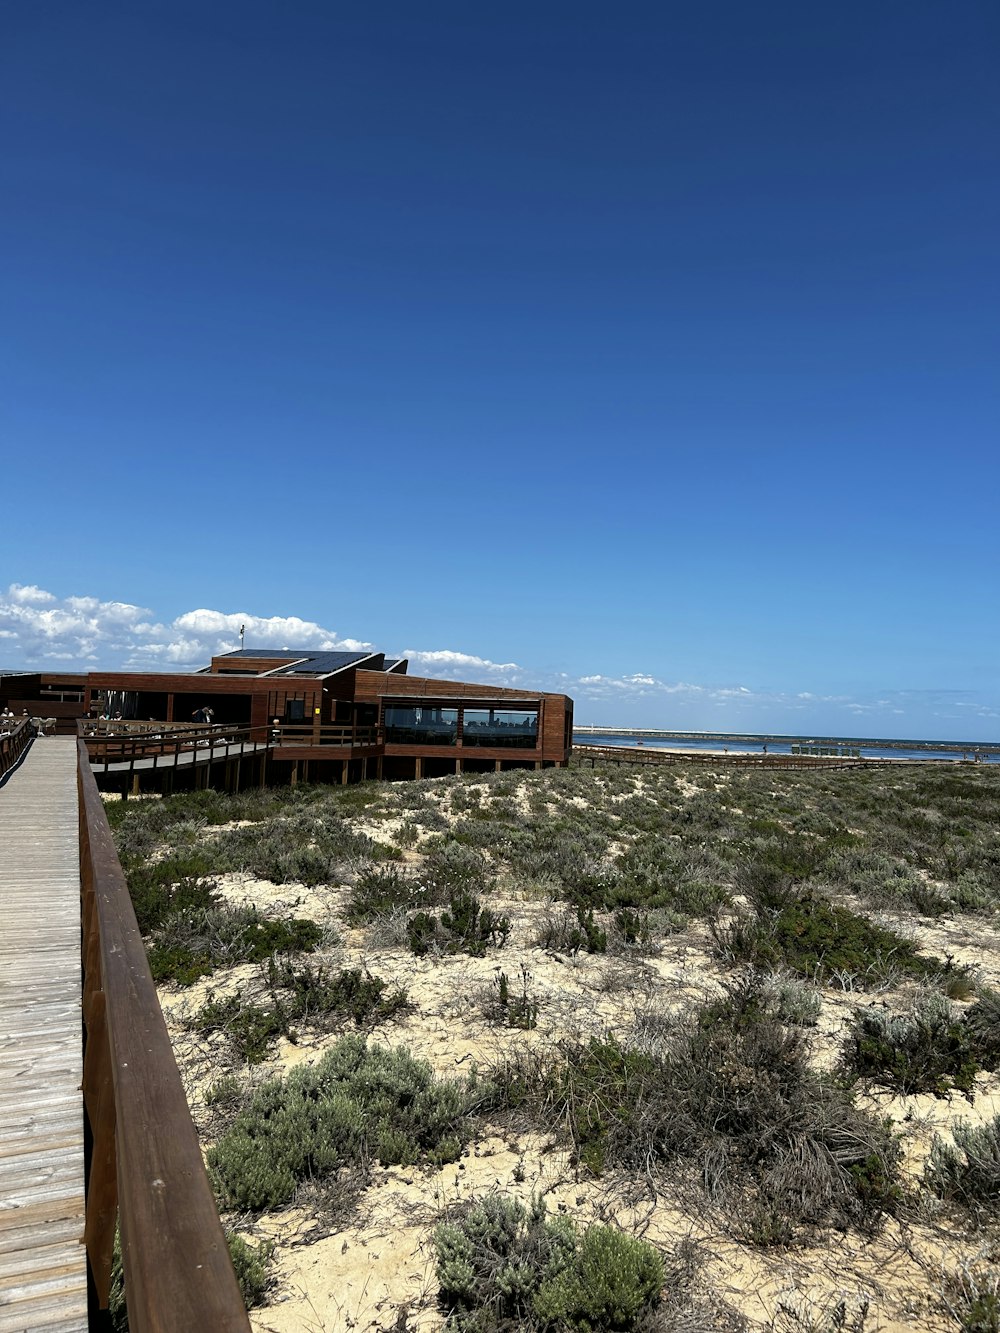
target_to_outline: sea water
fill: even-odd
[[[972,761],[978,749],[983,762],[989,762],[991,757],[985,745],[970,745],[963,751],[959,742],[956,749],[946,751],[919,748],[919,742],[912,748],[884,746],[847,739],[839,740],[827,738],[810,743],[808,738],[789,740],[766,736],[750,739],[745,737],[735,738],[721,735],[706,739],[672,739],[628,736],[624,734],[594,736],[584,733],[574,733],[574,744],[585,745],[641,747],[645,749],[662,749],[692,752],[713,751],[718,752],[762,754],[765,746],[768,754],[791,755],[793,745],[798,749],[805,746],[805,753],[816,754],[819,749],[859,751],[863,758],[881,758],[955,761],[966,757]],[[988,748],[993,751],[992,760],[996,762],[996,743]]]

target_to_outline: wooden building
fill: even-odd
[[[566,766],[572,741],[572,700],[565,695],[409,676],[405,659],[387,661],[382,653],[244,649],[214,657],[208,667],[196,673],[96,672],[81,674],[22,673],[0,677],[0,705],[7,704],[16,712],[55,718],[58,729],[75,729],[79,717],[186,724],[209,715],[216,726],[249,729],[253,737],[271,743],[268,764],[274,781],[351,781],[366,777],[409,778],[512,768]]]

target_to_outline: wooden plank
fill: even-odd
[[[78,807],[76,787],[76,746],[73,737],[36,739],[23,762],[0,789],[0,842],[5,852],[0,894],[0,1187],[0,1330],[85,1330],[87,1326],[86,1261],[81,1243],[84,1218],[84,1172],[81,1020]]]

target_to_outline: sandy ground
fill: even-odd
[[[734,1242],[707,1204],[687,1190],[621,1178],[582,1179],[563,1148],[539,1133],[488,1136],[472,1144],[460,1161],[440,1170],[376,1167],[347,1224],[314,1199],[259,1219],[232,1219],[248,1238],[276,1240],[276,1284],[268,1307],[252,1313],[253,1328],[278,1333],[333,1333],[340,1330],[439,1329],[430,1233],[451,1207],[495,1187],[524,1198],[544,1193],[551,1212],[566,1212],[581,1223],[614,1220],[668,1249],[686,1236],[700,1243],[705,1260],[699,1283],[760,1330],[832,1329],[818,1317],[842,1296],[849,1311],[870,1302],[864,1333],[944,1333],[959,1326],[940,1301],[941,1276],[983,1251],[983,1238],[962,1234],[934,1215],[906,1225],[891,1220],[877,1239],[835,1233],[818,1246],[768,1252]],[[371,1039],[403,1046],[449,1076],[520,1046],[545,1048],[560,1038],[632,1032],[647,1011],[679,1010],[716,992],[724,976],[708,952],[706,934],[699,926],[667,938],[658,954],[566,955],[534,944],[542,915],[561,906],[507,892],[491,896],[490,905],[511,917],[511,937],[505,949],[481,960],[464,956],[416,958],[398,943],[376,943],[372,933],[343,926],[346,886],[312,889],[227,876],[220,886],[231,902],[252,902],[269,914],[309,916],[337,935],[320,956],[333,965],[359,967],[406,989],[415,1009],[384,1024]],[[223,1037],[196,1038],[184,1023],[210,992],[251,994],[260,983],[260,968],[241,967],[186,989],[164,988],[161,998],[196,1121],[208,1141],[214,1124],[203,1093],[227,1065]],[[934,1133],[946,1133],[960,1116],[980,1122],[1000,1113],[1000,1078],[981,1074],[974,1099],[870,1095],[866,1105],[892,1119],[904,1145],[906,1177],[918,1182]],[[977,920],[952,917],[908,924],[920,947],[974,966],[985,980],[1000,985],[1000,941]],[[538,1027],[529,1033],[492,1026],[480,1007],[502,967],[514,987],[524,972],[539,1007]],[[905,1003],[908,996],[826,993],[814,1039],[817,1062],[831,1064],[850,1012],[864,1003]],[[283,1042],[266,1065],[240,1074],[251,1082],[318,1056],[334,1037],[303,1032],[296,1043]],[[403,820],[361,822],[371,836],[385,839]]]

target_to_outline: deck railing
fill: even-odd
[[[225,725],[145,723],[83,719],[78,722],[78,735],[85,744],[95,771],[107,771],[113,765],[116,772],[134,772],[137,764],[146,769],[176,767],[179,755],[194,757],[198,762],[240,758],[244,754],[258,752],[269,744],[268,729]]]
[[[0,735],[0,781],[12,769],[14,768],[29,745],[34,735],[34,729],[29,719],[14,722],[10,732]]]
[[[348,747],[364,747],[377,745],[380,741],[379,729],[375,726],[323,725],[316,729],[310,725],[275,723],[270,730],[272,743],[277,746],[288,745],[307,747],[315,744]]]
[[[120,1231],[128,1317],[132,1333],[187,1333],[196,1328],[221,1333],[249,1333],[250,1327],[231,1262],[125,880],[92,771],[87,746],[78,740],[78,772],[83,933],[84,1099],[91,1144],[88,1166],[85,1241],[97,1303],[103,1310],[108,1304],[116,1221]]]

